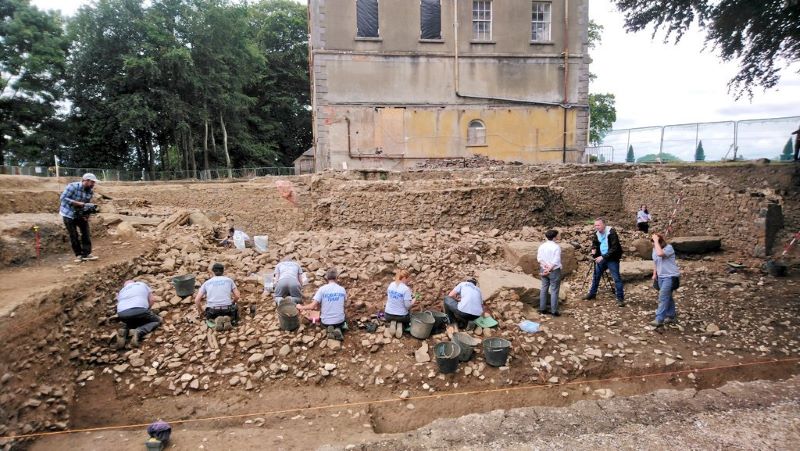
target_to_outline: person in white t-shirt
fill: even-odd
[[[410,279],[410,272],[404,269],[396,270],[394,281],[390,283],[387,289],[387,300],[384,313],[385,320],[389,323],[384,332],[384,336],[388,338],[393,335],[397,338],[401,338],[403,333],[404,327],[409,324],[410,320],[409,310],[414,303],[412,292],[407,285]]]
[[[236,303],[240,298],[240,294],[236,285],[231,278],[224,276],[224,264],[215,262],[212,266],[213,277],[205,281],[201,286],[195,298],[195,303],[198,313],[206,319],[214,321],[216,330],[228,330],[233,326],[238,324],[239,318],[238,307]],[[206,301],[205,310],[202,305],[202,300],[205,295]]]
[[[276,265],[274,272],[273,279],[275,285],[274,292],[274,300],[278,305],[284,297],[289,296],[294,299],[296,304],[302,304],[302,299],[303,271],[301,266],[290,257],[285,257],[282,261]]]
[[[334,267],[326,271],[325,278],[327,283],[319,288],[310,304],[297,306],[298,310],[304,311],[320,309],[320,322],[322,326],[327,328],[328,335],[328,339],[343,340],[343,331],[346,326],[345,307],[347,296],[345,288],[341,286],[337,283],[338,272]]]
[[[649,230],[649,224],[652,219],[652,217],[649,213],[648,209],[646,205],[642,205],[640,209],[637,213],[637,218],[636,216],[637,224],[637,229],[643,233],[647,234]]]
[[[483,300],[481,291],[477,285],[477,280],[474,278],[470,278],[465,281],[458,284],[444,299],[444,311],[448,316],[450,323],[455,326],[463,328],[470,322],[480,317],[483,313]]]
[[[125,345],[129,335],[131,347],[138,347],[142,338],[160,325],[162,321],[160,316],[150,310],[154,302],[154,296],[149,286],[145,283],[132,280],[127,280],[117,296],[117,314],[124,326],[118,330],[115,347],[121,350]]]
[[[555,242],[558,232],[552,229],[545,232],[546,241],[540,245],[536,256],[540,266],[541,283],[539,313],[546,314],[550,313],[554,316],[560,316],[558,302],[561,279],[561,271],[562,267],[561,258],[561,247]],[[548,293],[550,297],[550,309],[548,309]]]

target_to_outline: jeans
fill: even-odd
[[[233,325],[237,325],[239,321],[239,313],[237,304],[232,304],[225,307],[207,307],[205,310],[205,315],[206,319],[213,320],[217,317],[222,316],[231,316],[231,322]]]
[[[548,293],[550,298],[550,311],[554,313],[558,311],[558,303],[561,278],[561,268],[552,270],[548,275],[541,274],[541,285],[539,310],[543,311],[548,309],[547,308]]]
[[[125,325],[125,337],[130,329],[135,329],[141,337],[151,332],[159,326],[162,321],[161,317],[150,310],[146,308],[137,307],[124,310],[118,313],[119,320]]]
[[[460,327],[465,327],[468,322],[478,318],[480,316],[468,314],[459,310],[458,309],[458,301],[450,296],[445,296],[443,305],[444,307],[444,311],[448,316],[450,324],[456,324]]]
[[[672,293],[673,293],[673,277],[658,277],[659,287],[659,303],[656,312],[656,321],[662,323],[666,318],[673,319],[676,317],[676,312],[675,305]]]
[[[76,257],[85,257],[90,255],[92,250],[92,245],[90,236],[89,223],[88,219],[80,217],[76,219],[68,218],[64,216],[63,221],[68,232],[72,249]],[[79,238],[78,231],[80,231],[80,240]]]
[[[624,301],[624,290],[622,280],[620,274],[620,261],[610,261],[603,259],[600,263],[596,263],[595,270],[593,275],[592,284],[588,295],[594,297],[597,293],[600,280],[607,268],[610,272],[615,284],[616,298],[619,301]]]

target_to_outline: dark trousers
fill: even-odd
[[[213,320],[218,317],[223,316],[227,316],[231,317],[231,321],[234,325],[238,324],[239,320],[239,313],[237,304],[233,304],[223,307],[207,307],[205,310],[205,317],[209,320]]]
[[[395,315],[387,313],[385,313],[384,316],[385,320],[388,322],[394,321],[399,323],[403,323],[404,325],[408,325],[410,322],[410,314],[402,315]]]
[[[607,269],[610,272],[615,284],[616,297],[618,301],[624,301],[624,289],[622,280],[620,274],[620,261],[609,261],[604,258],[601,262],[596,264],[592,280],[592,284],[588,296],[595,296],[597,293],[602,275]]]
[[[146,308],[136,307],[138,308],[130,308],[118,313],[119,320],[124,324],[125,332],[125,336],[127,336],[127,332],[131,329],[137,330],[141,337],[151,332],[159,326],[162,321],[161,317],[150,310]]]
[[[75,219],[64,217],[62,217],[70,238],[71,246],[76,257],[85,257],[91,254],[92,248],[89,226],[89,222],[87,218],[79,218]],[[80,231],[80,240],[79,238],[78,231]]]
[[[447,314],[451,324],[457,324],[459,328],[465,328],[468,322],[479,318],[479,316],[468,314],[459,310],[458,309],[458,301],[450,296],[445,296],[443,305],[445,313]]]
[[[649,222],[637,222],[637,226],[638,230],[642,232],[647,233],[649,232]]]
[[[342,333],[344,333],[346,329],[344,327],[346,323],[346,321],[336,324],[330,324],[320,323],[323,328],[332,327],[336,329],[340,329]]]

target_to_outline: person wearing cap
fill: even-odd
[[[127,280],[117,296],[117,314],[123,325],[118,331],[116,339],[116,348],[121,349],[125,346],[126,340],[130,338],[131,347],[138,347],[142,338],[160,325],[162,321],[160,316],[151,310],[154,300],[153,292],[147,284],[141,281]]]
[[[448,316],[450,323],[458,327],[464,327],[470,322],[480,317],[483,313],[483,300],[481,291],[478,287],[476,278],[472,277],[463,282],[459,283],[444,299],[444,311]]]
[[[75,263],[98,259],[92,253],[92,246],[89,226],[88,215],[84,213],[96,208],[91,202],[93,195],[93,189],[98,180],[93,173],[85,173],[80,182],[73,182],[67,185],[60,197],[60,213],[69,235],[72,249],[75,255]]]
[[[312,303],[305,305],[298,305],[298,310],[303,311],[320,309],[320,322],[323,327],[327,328],[328,338],[341,341],[343,338],[343,332],[346,325],[345,308],[345,303],[347,299],[346,289],[337,283],[338,272],[335,268],[331,268],[326,271],[325,276],[327,284],[321,286],[315,294]]]
[[[201,286],[194,300],[198,313],[206,319],[214,322],[214,328],[218,330],[227,330],[238,324],[239,318],[238,307],[236,303],[240,298],[240,293],[234,282],[231,278],[223,276],[224,270],[224,264],[216,262],[212,266],[213,277],[205,281]],[[204,309],[202,305],[202,298],[206,296],[206,305]]]

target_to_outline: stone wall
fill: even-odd
[[[604,217],[611,222],[617,222],[623,218],[621,210],[623,203],[623,195],[625,191],[625,181],[633,176],[635,172],[628,170],[610,170],[601,172],[578,173],[561,177],[550,182],[550,186],[563,188],[563,197],[568,209],[573,217],[573,221],[591,220],[598,217]]]

